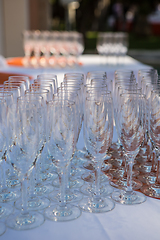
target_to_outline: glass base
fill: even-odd
[[[39,197],[40,196],[51,193],[54,189],[55,188],[51,185],[43,185],[39,184],[41,185],[36,185],[35,190],[35,195],[36,193]]]
[[[77,191],[66,190],[66,192],[65,199],[67,203],[70,202],[68,203],[79,202],[83,197],[83,195]],[[60,194],[58,190],[56,191],[55,191],[49,194],[49,198],[52,200],[57,202],[58,201],[59,203],[60,199]]]
[[[0,219],[3,218],[8,217],[13,211],[13,207],[12,206],[5,203],[6,204],[1,203],[0,206]]]
[[[6,181],[8,189],[9,188],[14,188],[22,186],[21,185],[20,181],[17,179],[7,179]]]
[[[86,170],[81,168],[71,168],[71,172],[69,178],[71,179],[69,180],[81,179],[81,175],[84,173],[85,173]]]
[[[86,182],[93,183],[95,180],[95,174],[91,172],[89,172],[87,171],[86,173],[82,174],[81,178]],[[112,177],[112,175],[107,173],[105,174],[101,174],[100,176],[100,180],[101,184],[102,182],[106,182],[110,180]]]
[[[11,191],[13,190],[10,191],[7,189],[1,192],[0,193],[0,202],[6,203],[7,202],[16,201],[19,197],[20,199],[21,194],[20,191]]]
[[[10,215],[6,221],[6,223],[7,227],[11,228],[15,230],[25,230],[32,229],[38,227],[44,223],[44,219],[43,215],[37,212],[32,212],[25,216],[20,214],[19,215],[15,214],[14,215]]]
[[[58,178],[58,174],[56,173],[55,173],[47,172],[49,173],[45,172],[43,173],[41,173],[41,177],[42,181],[52,181],[57,178]]]
[[[76,150],[72,159],[72,164],[76,167],[83,168],[83,164],[90,159],[91,159],[91,158],[87,151],[85,149],[83,150]]]
[[[29,211],[33,211],[42,210],[48,207],[50,203],[50,200],[46,198],[40,198],[34,197],[36,198],[30,198],[27,203],[28,204],[27,206]],[[17,209],[21,210],[22,208],[22,200],[20,199],[19,201],[18,199],[15,203],[15,205],[16,209]]]
[[[72,181],[67,182],[69,183],[69,188],[79,188],[83,186],[84,182],[82,179],[76,179]],[[60,179],[55,179],[52,183],[54,187],[60,188],[58,187],[60,187],[59,180]]]
[[[112,167],[113,166],[109,163],[103,163],[101,169],[102,172],[104,173],[108,173],[108,172]]]
[[[79,158],[86,158],[88,155],[89,157],[88,153],[85,148],[84,149],[80,150],[82,149],[77,149],[74,154],[74,157]]]
[[[91,171],[95,171],[95,169],[93,163],[92,164],[91,160],[87,160],[83,165],[83,169],[84,168]]]
[[[121,168],[112,168],[109,172],[112,174],[113,178],[118,179],[123,178],[127,174],[124,167],[119,167]],[[132,176],[135,177],[137,177],[139,175],[139,171],[135,170],[132,171]]]
[[[80,190],[84,195],[93,195],[95,192],[95,185],[93,184],[89,184],[87,183],[83,185]],[[100,193],[101,197],[107,196],[109,195],[113,192],[113,188],[109,185],[101,183],[100,188]]]
[[[150,186],[145,186],[142,188],[141,189],[142,192],[146,195],[150,197],[160,199],[160,184],[155,184],[157,183],[154,184]]]
[[[113,166],[115,167],[113,168],[120,168],[122,165],[124,160],[121,158],[115,157],[117,158],[112,157],[107,161]]]
[[[141,164],[133,166],[135,167],[133,168],[143,173],[147,173],[151,172],[152,168],[152,163],[151,162],[148,162]]]
[[[6,230],[6,227],[4,223],[2,222],[0,222],[0,236],[4,234]]]
[[[92,213],[101,213],[110,211],[114,209],[115,205],[115,203],[109,199],[107,198],[101,198],[97,199],[91,198],[92,199],[87,198],[83,198],[83,199],[84,200],[80,201],[79,206],[82,210],[83,211],[89,212]]]
[[[127,178],[120,178],[122,179],[117,179],[119,180],[115,179],[113,180],[112,178],[112,181],[110,183],[111,186],[117,188],[125,190],[127,189]],[[143,184],[139,180],[135,179],[133,179],[132,182],[132,186],[133,190],[137,190],[141,188]]]
[[[157,176],[156,177],[156,172],[149,172],[151,173],[140,175],[139,174],[138,179],[142,182],[149,185],[154,184],[155,184]]]
[[[44,216],[48,219],[54,221],[58,222],[57,221],[61,222],[70,221],[76,219],[81,216],[81,211],[78,207],[71,205],[67,204],[65,207],[61,207],[56,205],[53,205],[46,209],[44,213]]]
[[[115,202],[126,205],[131,205],[138,204],[142,203],[146,201],[146,196],[143,194],[139,192],[131,191],[133,192],[128,192],[121,190],[120,191],[116,191],[112,193],[111,197]]]

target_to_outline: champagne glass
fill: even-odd
[[[44,73],[37,75],[37,80],[41,80],[39,81],[43,80],[44,81],[47,80],[45,81],[52,80],[53,82],[54,87],[55,85],[55,89],[57,89],[58,85],[57,75],[50,73]]]
[[[12,148],[11,155],[12,166],[17,169],[21,183],[22,199],[22,208],[20,213],[16,213],[9,216],[5,224],[10,228],[17,230],[25,230],[34,228],[40,226],[44,221],[43,215],[37,212],[29,212],[27,208],[27,180],[34,167],[36,159],[36,155],[38,150],[38,142],[39,136],[37,120],[37,110],[36,112],[37,105],[30,101],[18,101],[17,106],[12,106],[11,111],[8,115],[8,123],[7,125],[9,138],[7,139],[9,148]],[[12,125],[10,123],[10,116],[15,116],[14,121]]]
[[[15,82],[16,82],[20,81],[25,83],[26,89],[29,89],[30,84],[30,80],[28,76],[22,76],[24,75],[20,76],[9,76],[8,81]]]
[[[84,211],[98,213],[111,211],[115,206],[114,202],[108,199],[109,198],[102,197],[101,191],[100,180],[101,169],[102,163],[106,155],[106,153],[111,144],[113,135],[113,110],[111,93],[107,92],[106,94],[103,94],[99,91],[92,95],[86,99],[85,103],[84,122],[84,139],[86,148],[92,157],[91,159],[95,169],[95,186],[93,191],[91,191],[91,195],[89,198],[87,197],[81,200],[79,204],[80,208]],[[106,188],[108,187],[104,186]]]
[[[49,181],[54,179],[57,178],[57,174],[55,173],[48,172],[48,164],[46,164],[46,151],[43,151],[47,148],[46,143],[48,142],[47,137],[48,137],[47,132],[47,126],[48,122],[46,116],[47,116],[46,111],[47,113],[47,106],[46,104],[49,99],[49,92],[48,90],[43,88],[39,89],[35,89],[32,89],[25,91],[25,94],[28,95],[40,96],[43,97],[43,110],[41,113],[41,119],[43,119],[43,121],[40,129],[41,139],[40,137],[39,147],[38,152],[39,150],[39,156],[38,154],[39,161],[37,161],[36,168],[36,188],[35,186],[36,192],[39,196],[40,195],[46,194],[53,191],[54,187],[50,184],[44,185],[43,181],[48,180],[50,180]],[[47,156],[48,158],[48,154],[47,152]],[[51,164],[50,167],[51,169]],[[43,153],[43,157],[42,155]]]
[[[142,193],[133,191],[132,186],[132,169],[134,162],[135,158],[138,153],[142,143],[143,143],[146,126],[146,99],[144,95],[137,93],[125,93],[120,95],[120,101],[118,115],[119,121],[117,124],[118,131],[121,143],[125,152],[127,159],[128,166],[127,179],[127,186],[126,190],[115,191],[112,195],[112,199],[119,203],[129,205],[137,204],[142,203],[146,201],[146,197]]]
[[[25,30],[23,33],[23,40],[24,56],[25,54],[24,59],[24,65],[27,67],[31,65],[31,57],[33,49],[33,35],[32,31]]]
[[[152,90],[151,93],[149,109],[150,109],[149,114],[149,134],[153,143],[154,149],[154,155],[158,155],[153,157],[152,166],[151,172],[146,176],[146,182],[148,184],[141,189],[144,194],[151,197],[156,198],[160,198],[160,181],[159,177],[160,169],[160,158],[159,154],[160,146],[160,139],[159,128],[160,130],[159,121],[159,108],[160,98],[159,94],[160,92],[158,87],[158,85],[156,90]],[[155,150],[156,148],[157,150],[156,152]],[[156,160],[155,158],[156,156]]]
[[[8,156],[9,150],[7,147],[6,141],[4,138],[3,145],[5,148],[5,150],[0,153],[2,153],[1,160],[3,160],[2,163],[2,185],[0,193],[0,201],[5,203],[6,202],[13,201],[20,197],[20,193],[19,190],[13,190],[9,189],[10,187],[15,186],[19,186],[19,181],[17,178],[17,172],[10,171],[11,167],[11,162],[9,157]],[[0,94],[0,99],[2,99],[6,101],[6,106],[5,104],[3,105],[7,107],[6,108],[5,112],[4,109],[4,107],[0,110],[3,110],[4,112],[5,113],[4,118],[4,123],[2,120],[1,124],[1,126],[3,122],[4,126],[6,125],[6,118],[7,110],[11,108],[11,104],[13,103],[13,95],[11,90],[11,92],[5,91],[1,91]],[[6,163],[9,163],[9,170],[8,179],[6,179]],[[5,134],[4,137],[6,137]]]
[[[4,164],[4,162],[3,157],[6,151],[6,145],[7,130],[6,126],[7,114],[7,104],[5,99],[1,97],[0,100],[0,138],[1,151],[0,154],[0,164]],[[9,192],[6,186],[6,182],[5,184],[4,182],[6,179],[7,178],[3,177],[2,189],[0,193],[0,201],[4,202],[5,203],[0,203],[0,219],[9,216],[13,211],[13,207],[8,204],[6,204],[7,201],[16,199],[17,195],[12,194],[12,191]],[[0,226],[0,232],[3,231],[4,228]],[[4,170],[4,168],[2,165],[2,172],[4,176]],[[0,234],[1,236],[1,232]]]
[[[65,194],[65,198],[67,202],[73,202],[78,201],[82,199],[82,195],[79,191],[75,191],[77,187],[77,189],[82,186],[84,182],[83,181],[81,178],[79,180],[77,176],[79,172],[78,170],[78,172],[74,169],[71,168],[74,166],[70,165],[72,164],[73,155],[72,158],[69,160],[67,161],[69,162],[66,168],[65,175],[66,173],[65,182],[66,189]],[[78,120],[79,122],[79,104],[78,95],[77,93],[73,91],[69,91],[69,88],[68,88],[64,91],[62,91],[58,92],[58,96],[53,98],[55,100],[57,99],[65,101],[66,100],[74,100],[76,108],[75,126],[78,126],[79,125]],[[57,159],[54,156],[54,148],[52,138],[50,135],[49,139],[50,139],[48,143],[48,149],[52,158],[52,160],[56,167],[57,164],[56,163]],[[53,192],[49,194],[49,198],[50,198],[55,201],[55,200],[59,200],[59,192],[53,191],[55,192]],[[77,138],[78,130],[80,130],[76,127],[75,128],[74,135],[75,133],[74,140],[74,144],[75,142],[74,148],[74,152],[75,150],[75,146],[77,142]],[[53,186],[58,187],[59,187],[60,183],[61,182],[57,180],[59,179],[55,179],[53,182]],[[47,110],[50,111],[50,109]],[[50,133],[53,134],[53,133],[54,132]]]
[[[44,197],[42,199],[39,195],[38,197],[35,190],[35,184],[36,172],[35,170],[37,166],[36,166],[38,161],[37,160],[39,156],[39,150],[41,147],[41,138],[42,140],[44,133],[43,135],[44,123],[44,117],[43,119],[44,108],[43,97],[38,95],[30,95],[28,94],[17,99],[18,103],[20,100],[21,102],[24,101],[24,102],[28,101],[32,102],[36,105],[37,115],[37,121],[39,137],[38,144],[39,145],[38,150],[35,161],[35,167],[31,173],[29,177],[29,195],[28,199],[27,206],[29,210],[40,210],[44,209],[49,206],[50,200]],[[19,199],[15,202],[15,206],[17,209],[21,209],[22,205],[22,201],[23,200]]]
[[[96,46],[97,51],[100,56],[100,60],[102,56],[102,59],[104,54],[105,43],[104,38],[105,40],[104,35],[104,33],[98,33],[97,39]],[[104,62],[103,63],[104,65]]]
[[[75,139],[74,141],[75,133],[75,103],[71,101],[64,99],[58,99],[48,103],[50,109],[49,113],[50,119],[49,127],[50,125],[50,138],[52,142],[52,150],[55,161],[59,175],[60,183],[60,195],[59,204],[52,204],[49,208],[45,210],[44,214],[46,218],[55,221],[67,221],[72,220],[78,218],[81,214],[81,210],[77,207],[66,203],[65,195],[65,182],[66,170],[74,151],[75,145]]]

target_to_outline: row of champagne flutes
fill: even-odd
[[[104,212],[114,209],[114,202],[104,199],[100,196],[99,185],[99,176],[97,180],[96,188],[91,186],[88,194],[94,196],[82,200],[83,195],[76,189],[84,184],[80,178],[78,181],[74,174],[82,173],[71,166],[70,160],[72,159],[73,154],[76,150],[76,144],[78,140],[83,118],[85,105],[82,97],[84,93],[83,85],[84,81],[84,74],[66,74],[60,88],[57,89],[57,81],[56,76],[44,75],[37,76],[37,78],[30,86],[28,79],[24,77],[11,77],[6,81],[2,87],[2,105],[5,112],[2,127],[6,133],[2,134],[2,138],[4,149],[1,155],[8,159],[2,163],[8,162],[9,166],[9,172],[4,165],[3,169],[5,186],[0,200],[6,204],[3,207],[3,217],[8,217],[6,221],[6,225],[11,228],[18,230],[22,230],[34,228],[42,224],[45,218],[55,221],[66,221],[74,219],[81,215],[81,209],[91,212]],[[112,100],[110,92],[106,92],[105,101],[107,105],[111,130],[108,147],[112,140],[113,129]],[[12,215],[13,207],[10,207],[10,211],[7,211],[8,207],[6,202],[15,201],[14,207],[22,210]],[[46,179],[53,181],[53,185],[48,184],[44,184],[44,174]],[[68,204],[71,202],[80,202],[79,207]],[[101,207],[96,207],[98,202],[102,202],[105,208]],[[10,183],[10,189],[6,183],[6,173]],[[18,188],[20,181],[22,194],[20,200],[20,193]],[[55,172],[58,172],[59,178],[59,183],[56,179],[57,176]],[[38,211],[46,209],[43,214]],[[7,129],[4,126],[7,118]],[[41,198],[41,196],[48,196],[48,198]],[[27,185],[29,180],[29,193]],[[53,191],[53,186],[58,190]],[[89,205],[86,209],[86,203]],[[92,111],[94,112],[94,105],[93,107]],[[102,154],[105,155],[105,150]],[[51,205],[50,200],[53,201]],[[73,190],[76,184],[75,190]]]
[[[25,57],[24,58],[24,65],[28,67],[28,66],[37,68],[38,67],[58,67],[62,68],[67,66],[71,67],[79,65],[79,56],[83,53],[84,49],[84,43],[82,34],[77,32],[57,31],[40,31],[38,30],[34,31],[30,31],[26,30],[23,34],[23,41]]]
[[[104,59],[103,63],[106,64],[114,65],[117,64],[124,63],[125,57],[127,53],[128,49],[128,34],[123,32],[100,32],[98,34],[96,46],[98,52],[101,57],[102,55]]]
[[[132,71],[119,71],[115,72],[115,83],[107,77],[106,72],[89,72],[86,77],[82,74],[71,73],[65,74],[64,79],[60,86],[57,85],[57,79],[55,75],[39,75],[32,85],[27,78],[10,77],[1,87],[1,115],[6,116],[1,121],[1,128],[4,132],[1,136],[2,147],[1,160],[3,164],[3,179],[4,187],[1,193],[2,210],[1,217],[10,215],[6,221],[7,226],[19,230],[34,228],[42,224],[45,218],[55,221],[66,221],[74,219],[80,216],[82,211],[95,212],[106,212],[114,209],[115,201],[125,204],[137,204],[146,200],[144,195],[132,190],[132,169],[137,153],[142,159],[145,153],[146,146],[154,142],[155,135],[150,134],[150,124],[145,124],[145,117],[152,116],[145,106],[146,98],[142,93],[140,88],[135,81],[135,77]],[[112,158],[116,151],[126,158],[125,165],[129,166],[127,180],[122,174],[119,182],[111,181],[112,186],[125,189],[121,191],[114,191],[109,182],[115,172]],[[138,78],[143,90],[149,78],[151,83],[155,79],[157,84],[157,76],[152,68],[151,72],[143,71]],[[85,151],[76,150],[76,146],[82,126],[83,121]],[[115,150],[112,145],[113,129],[113,120],[115,120],[119,142]],[[6,211],[8,201],[14,201],[15,208],[22,208],[21,213],[11,214],[14,208],[10,207],[10,212]],[[22,200],[20,200],[20,193],[18,188],[20,181],[22,185]],[[141,147],[145,136],[147,144]],[[29,191],[27,194],[27,179],[29,183]],[[5,167],[6,161],[9,166],[9,171]],[[110,194],[112,199],[107,198]],[[118,158],[113,160],[118,162]],[[153,124],[158,123],[154,120]],[[7,121],[7,129],[5,124]],[[157,127],[155,133],[157,134]]]
[[[132,134],[135,134],[135,130],[133,131],[130,127],[133,114],[132,107],[127,110],[128,114],[127,118],[129,121],[126,132],[119,132],[119,123],[122,123],[119,120],[121,116],[119,114],[120,108],[119,104],[115,105],[115,117],[117,132],[119,140],[119,149],[115,155],[115,158],[110,159],[109,163],[112,163],[113,168],[112,168],[110,173],[114,174],[111,183],[112,186],[123,189],[128,189],[128,188],[132,182],[132,188],[135,190],[139,190],[146,195],[152,197],[156,198],[160,198],[159,189],[159,155],[158,151],[159,147],[158,145],[159,133],[158,131],[159,125],[158,121],[159,109],[158,105],[159,101],[159,80],[156,69],[143,69],[139,70],[138,77],[138,82],[134,81],[136,80],[133,74],[131,80],[128,81],[128,76],[123,77],[123,81],[122,81],[116,77],[115,80],[115,85],[116,97],[119,97],[116,102],[120,102],[119,96],[123,95],[122,92],[128,93],[135,92],[139,94],[145,94],[146,108],[144,113],[142,112],[141,114],[146,117],[146,123],[143,128],[146,129],[143,144],[142,143],[140,149],[137,154],[134,161],[129,161],[128,157],[124,151],[124,145],[126,144],[126,140],[129,141]],[[133,204],[137,202],[142,202],[146,200],[143,195],[137,196],[140,193],[136,193],[136,197],[132,196],[133,200]],[[115,192],[113,195],[115,196],[115,200],[123,203],[127,200],[125,195],[125,201],[124,200],[121,195],[119,195]],[[136,145],[138,141],[136,138],[136,142],[129,142],[130,146],[133,150]],[[142,128],[141,128],[139,133],[138,138],[140,138],[142,133]],[[141,125],[145,120],[143,118],[140,121]],[[129,194],[129,201],[131,201],[131,197]],[[131,166],[128,170],[127,166]],[[131,181],[133,175],[133,180]]]
[[[44,218],[42,214],[36,213],[32,215],[28,212],[28,209],[33,210],[40,210],[48,206],[50,202],[47,198],[41,198],[39,197],[54,189],[51,185],[44,186],[43,180],[47,178],[47,177],[53,179],[57,177],[57,173],[50,173],[48,177],[46,167],[40,156],[46,142],[46,129],[47,123],[45,118],[47,109],[46,108],[46,101],[52,100],[50,91],[54,93],[56,92],[57,84],[57,77],[54,75],[49,75],[38,75],[35,84],[30,85],[29,78],[24,76],[12,76],[0,86],[1,116],[1,143],[2,149],[1,153],[2,181],[0,194],[1,208],[1,218],[9,217],[6,222],[6,226],[19,230],[23,230],[28,225],[27,229],[36,227],[44,222]],[[12,214],[14,209],[11,205],[6,203],[15,202],[15,208],[21,209],[21,213]],[[43,85],[44,80],[46,84],[45,88],[40,88],[40,84],[37,83],[38,81]],[[28,177],[30,184],[29,193],[27,193],[27,187]],[[36,164],[36,169],[32,170]],[[20,192],[20,185],[21,187],[22,195]],[[29,196],[29,201],[27,201],[27,196]],[[2,232],[6,229],[2,228]],[[20,200],[20,195],[23,198]]]

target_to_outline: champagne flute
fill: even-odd
[[[1,151],[0,154],[0,164],[4,164],[4,162],[3,157],[6,151],[6,145],[7,130],[6,126],[7,114],[7,104],[5,99],[1,97],[0,100],[0,138]],[[0,203],[0,219],[9,216],[13,211],[13,207],[8,204],[6,204],[7,201],[16,199],[17,195],[12,194],[12,191],[9,192],[6,186],[6,183],[4,183],[5,179],[6,180],[4,176],[2,189],[0,193],[0,201],[5,203]],[[1,230],[3,233],[4,227],[0,225],[0,236],[1,234]],[[3,176],[4,174],[4,167],[2,167],[3,172]]]
[[[29,212],[27,206],[27,180],[34,167],[36,159],[36,155],[38,150],[38,144],[39,134],[37,120],[37,110],[36,112],[37,105],[30,101],[18,101],[17,105],[13,105],[8,115],[8,122],[7,126],[9,134],[7,135],[9,136],[7,145],[13,150],[10,152],[11,156],[12,166],[17,169],[21,183],[22,199],[22,208],[20,213],[16,213],[9,216],[5,224],[10,228],[17,230],[25,230],[34,228],[40,226],[44,221],[43,215],[37,212]],[[10,123],[10,116],[15,116],[14,121],[12,125]]]
[[[36,175],[34,170],[36,169],[37,160],[39,155],[39,150],[41,147],[41,140],[43,137],[43,130],[41,130],[45,127],[43,126],[44,122],[43,114],[44,110],[44,106],[43,97],[38,95],[29,95],[29,94],[18,98],[17,101],[19,102],[23,102],[29,101],[34,103],[36,107],[37,113],[37,121],[39,137],[38,144],[39,145],[38,150],[35,161],[35,167],[31,173],[30,175],[29,182],[29,190],[27,206],[29,210],[40,210],[44,209],[49,206],[50,201],[46,198],[42,198],[39,196],[37,196],[35,189],[35,181]],[[23,200],[19,199],[15,202],[15,206],[17,209],[21,209],[22,205],[22,201]]]
[[[99,91],[96,92],[86,99],[85,103],[84,122],[84,135],[85,145],[87,150],[92,157],[91,159],[95,169],[95,186],[93,191],[91,191],[91,195],[89,198],[87,197],[80,201],[79,206],[84,211],[98,213],[111,211],[115,206],[114,202],[105,197],[102,197],[103,189],[101,192],[100,179],[101,169],[102,163],[106,155],[106,153],[111,144],[113,135],[113,109],[111,93],[109,92],[103,94]],[[103,188],[107,188],[106,184]],[[106,193],[107,196],[107,190]]]
[[[147,174],[146,179],[145,178],[147,185],[141,188],[142,192],[146,195],[155,198],[160,198],[160,181],[159,177],[160,169],[160,156],[159,152],[160,148],[160,136],[159,131],[160,127],[159,118],[159,108],[160,98],[159,94],[160,92],[158,87],[158,85],[156,90],[153,89],[151,92],[150,102],[149,107],[150,111],[149,109],[149,134],[154,147],[154,151],[153,151],[155,156],[153,156],[151,172]]]
[[[65,192],[65,181],[66,171],[74,151],[75,145],[75,139],[74,141],[75,133],[75,104],[74,102],[59,98],[59,99],[53,101],[48,103],[50,109],[49,113],[50,119],[49,127],[50,125],[50,138],[52,142],[52,148],[53,146],[52,153],[54,150],[54,157],[57,168],[59,174],[60,184],[60,195],[59,204],[54,204],[45,210],[44,214],[46,218],[55,221],[67,221],[72,220],[78,218],[81,214],[81,210],[77,207],[66,203]]]
[[[146,197],[142,193],[133,191],[132,184],[132,170],[135,158],[138,153],[142,143],[143,143],[146,126],[146,100],[145,95],[140,94],[132,92],[133,93],[125,93],[120,95],[120,101],[118,113],[119,122],[117,124],[118,131],[121,143],[125,152],[127,159],[128,166],[127,179],[127,185],[126,190],[121,190],[113,192],[112,199],[119,203],[129,205],[137,204],[142,203],[146,201]]]
[[[8,156],[9,150],[7,146],[6,140],[4,138],[3,145],[4,147],[5,145],[5,151],[2,150],[2,154],[1,159],[3,160],[2,163],[2,185],[0,193],[0,201],[6,203],[4,202],[14,201],[21,196],[19,190],[13,190],[9,189],[10,187],[19,186],[19,181],[17,178],[17,172],[10,171],[11,167],[11,162],[9,157]],[[6,101],[6,105],[5,104],[3,105],[7,107],[6,108],[5,112],[4,109],[4,107],[1,109],[5,113],[3,121],[1,121],[1,127],[3,122],[4,126],[6,125],[6,118],[7,110],[11,108],[11,104],[12,104],[14,100],[12,91],[0,91],[0,99],[2,99]],[[6,163],[9,163],[8,173],[8,179],[6,179]],[[5,127],[4,128],[5,130]]]

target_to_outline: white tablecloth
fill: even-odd
[[[82,55],[79,60],[82,65],[81,65],[77,67],[70,68],[72,67],[64,68],[38,68],[36,69],[32,68],[28,68],[13,66],[6,65],[4,64],[0,65],[0,71],[7,72],[32,75],[35,79],[38,74],[45,73],[53,73],[57,75],[59,83],[63,80],[64,73],[71,72],[81,72],[85,74],[90,71],[106,71],[107,73],[108,78],[109,78],[113,79],[114,75],[114,71],[118,69],[130,69],[135,71],[136,76],[137,76],[137,72],[139,69],[146,68],[147,66],[132,58],[128,56],[127,56],[119,61],[119,64],[114,64],[114,62],[110,63],[111,64],[104,63],[104,59],[101,56],[97,55]]]
[[[43,225],[35,229],[26,231],[18,231],[7,229],[6,233],[0,237],[1,240],[10,240],[14,239],[19,240],[45,240],[65,240],[114,240],[160,240],[160,200],[153,199],[148,197],[146,202],[142,204],[131,206],[124,206],[116,203],[115,209],[110,212],[101,214],[94,214],[82,212],[82,215],[76,220],[68,222],[54,222],[46,220]],[[3,71],[9,72],[32,74],[35,78],[38,73],[47,72],[55,72],[57,75],[60,82],[65,72],[83,72],[85,73],[92,70],[105,70],[110,78],[113,78],[115,70],[119,68],[126,68],[134,70],[137,74],[138,69],[144,68],[148,67],[129,57],[126,57],[125,64],[116,66],[105,66],[99,65],[99,56],[86,55],[80,58],[84,65],[77,69],[26,69],[18,67],[7,67],[3,68]],[[81,132],[77,147],[79,148],[83,148],[83,135]],[[114,134],[114,140],[116,140],[116,134]]]

